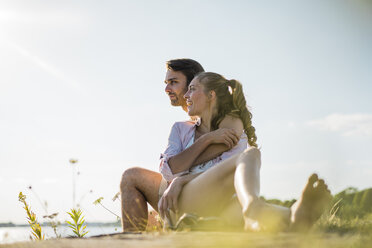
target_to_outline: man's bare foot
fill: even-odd
[[[327,186],[323,180],[318,178],[317,174],[312,174],[309,178],[300,198],[299,198],[291,208],[291,224],[290,229],[294,231],[305,231],[309,229],[319,218],[325,210],[329,204],[332,198],[331,194]]]

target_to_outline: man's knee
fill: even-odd
[[[121,181],[120,184],[120,188],[122,189],[128,186],[135,185],[136,180],[138,180],[139,174],[140,176],[141,168],[137,167],[131,167],[133,168],[126,169],[122,175]]]

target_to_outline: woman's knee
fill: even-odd
[[[255,147],[250,147],[246,149],[243,153],[244,154],[247,156],[253,156],[257,158],[260,158],[261,157],[261,153],[259,149]]]
[[[252,166],[257,166],[257,164],[260,168],[261,164],[261,153],[259,149],[255,147],[249,147],[241,154],[238,160],[238,164],[244,163],[244,164]]]

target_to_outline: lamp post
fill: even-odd
[[[76,201],[76,163],[79,161],[76,159],[70,159],[69,161],[72,167],[72,171],[73,175],[72,179],[73,181],[73,208],[74,208],[77,206],[75,205]]]

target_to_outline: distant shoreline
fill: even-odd
[[[85,224],[88,226],[121,226],[121,223],[119,222],[86,222]],[[30,225],[28,224],[15,224],[11,222],[7,222],[9,223],[0,223],[0,228],[3,227],[27,227]],[[49,226],[51,225],[47,222],[44,222],[40,224],[42,227]],[[67,224],[66,223],[62,223],[58,226],[67,226]]]

